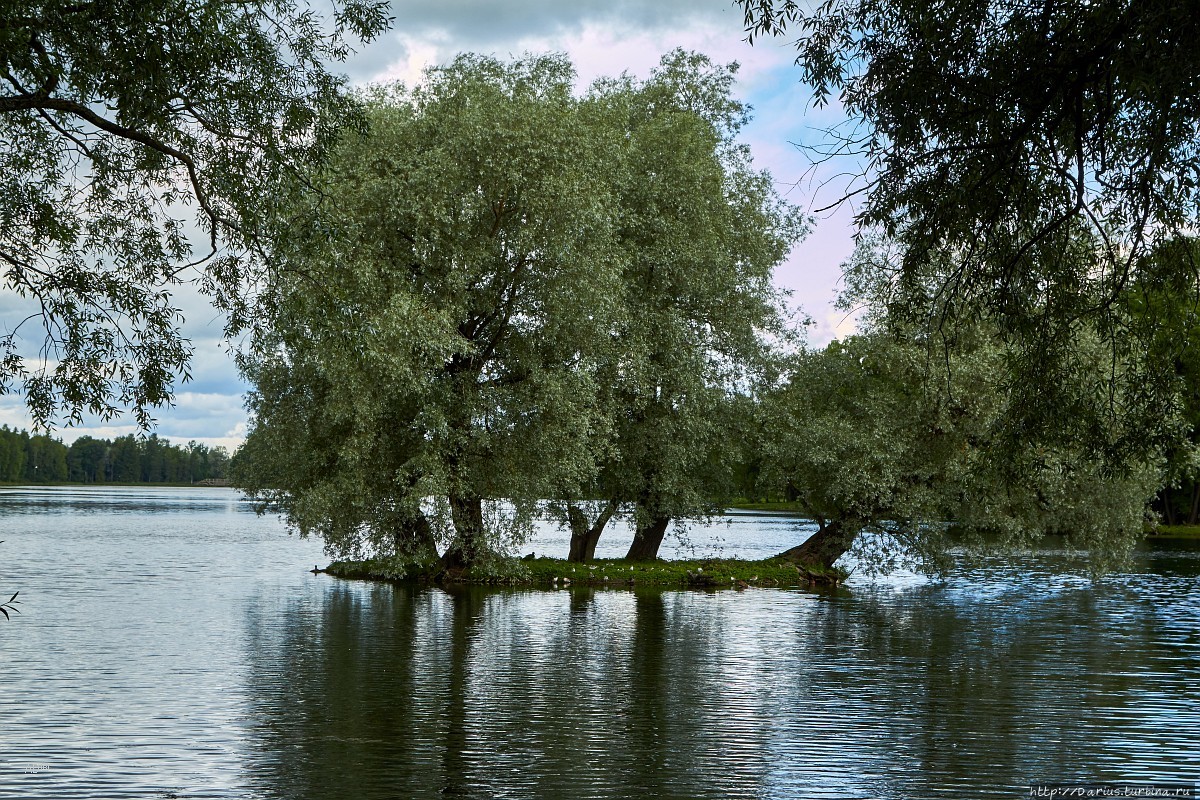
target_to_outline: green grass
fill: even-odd
[[[1152,539],[1200,539],[1200,525],[1158,525],[1156,529],[1147,533],[1147,538]]]
[[[459,579],[463,583],[551,588],[585,586],[611,588],[651,587],[672,588],[707,588],[792,587],[818,585],[836,585],[846,578],[844,571],[801,568],[781,559],[754,561],[727,559],[688,561],[629,562],[622,559],[599,559],[590,564],[571,563],[560,559],[537,558],[530,560],[504,560],[470,571]],[[377,559],[366,561],[339,561],[331,564],[323,572],[342,578],[393,581],[429,582],[432,578],[433,565],[407,563],[391,559]]]
[[[739,500],[728,505],[728,508],[741,510],[758,511],[770,511],[796,513],[804,513],[800,503],[783,501],[755,502]]]

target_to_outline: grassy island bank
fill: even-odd
[[[1158,525],[1155,529],[1148,531],[1147,538],[1152,540],[1163,539],[1186,539],[1193,540],[1200,539],[1200,525]]]
[[[766,501],[756,502],[741,500],[728,505],[729,510],[745,511],[790,513],[800,515],[804,513],[803,505],[799,502],[779,501]]]
[[[442,582],[551,588],[582,586],[617,588],[644,587],[680,588],[728,588],[836,586],[846,579],[844,570],[799,567],[783,559],[769,559],[756,561],[715,559],[688,561],[664,561],[632,562],[622,559],[599,559],[585,564],[550,558],[535,558],[501,563],[485,570],[478,568],[455,576],[452,581],[438,574],[437,564],[412,564],[390,559],[334,562],[321,572],[341,578],[403,582]]]

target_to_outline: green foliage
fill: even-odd
[[[1148,266],[1140,270],[1121,297],[1120,307],[1131,353],[1127,359],[1138,367],[1134,380],[1144,394],[1151,398],[1162,398],[1157,407],[1148,413],[1162,414],[1175,412],[1180,416],[1184,429],[1179,435],[1164,442],[1161,448],[1168,463],[1165,483],[1154,505],[1166,523],[1186,522],[1193,525],[1200,521],[1200,339],[1200,241],[1192,237],[1178,237],[1160,244],[1147,258]]]
[[[858,125],[840,141],[862,164],[857,218],[863,230],[879,229],[901,242],[896,262],[882,265],[893,309],[925,314],[947,329],[988,316],[1013,347],[1014,382],[1030,389],[1011,405],[1010,416],[1034,427],[1060,427],[1115,464],[1146,457],[1174,433],[1160,425],[1160,407],[1174,403],[1173,392],[1154,379],[1139,389],[1122,386],[1128,438],[1106,442],[1110,415],[1097,405],[1083,418],[1061,406],[1059,387],[1068,392],[1079,367],[1073,345],[1081,324],[1095,332],[1111,360],[1125,362],[1147,349],[1126,325],[1120,299],[1132,280],[1155,276],[1164,263],[1152,255],[1161,243],[1195,230],[1200,215],[1200,97],[1193,88],[1200,71],[1200,19],[1189,4],[1171,1],[1076,0],[1058,1],[968,0],[947,5],[926,0],[852,0],[807,6],[791,0],[741,0],[751,36],[785,33],[795,39],[800,67],[819,104],[836,97]],[[1186,337],[1167,341],[1173,356],[1186,351]]]
[[[67,448],[60,442],[45,436],[32,436],[25,431],[16,431],[4,426],[0,428],[0,481],[28,483],[46,483],[67,480],[66,460]]]
[[[36,435],[28,438],[26,449],[27,454],[25,468],[25,477],[32,482],[39,483],[65,480],[67,476],[66,449],[58,442],[44,435]]]
[[[190,344],[180,336],[180,315],[171,303],[170,288],[191,275],[190,266],[204,265],[197,278],[219,307],[229,312],[231,330],[245,323],[252,308],[246,285],[257,269],[274,223],[273,207],[293,171],[306,168],[324,155],[353,106],[326,65],[346,57],[349,39],[370,39],[386,27],[386,3],[375,0],[335,0],[328,19],[291,0],[114,0],[107,2],[0,0],[0,276],[4,289],[27,299],[30,317],[7,330],[1,339],[0,391],[23,391],[36,425],[44,428],[60,413],[75,422],[87,411],[108,418],[129,407],[143,428],[150,423],[149,408],[169,401],[174,377],[187,374]],[[184,229],[190,221],[210,240],[195,254]]]
[[[767,470],[781,493],[793,498],[815,521],[838,524],[868,570],[886,570],[904,559],[933,572],[945,567],[951,546],[1016,549],[1036,546],[1047,534],[1062,534],[1071,547],[1089,550],[1091,568],[1101,573],[1124,559],[1143,534],[1146,504],[1158,485],[1161,467],[1157,459],[1137,463],[1123,472],[1113,472],[1086,448],[1030,437],[1022,439],[1007,434],[1008,404],[1015,401],[1006,384],[1010,352],[998,345],[988,325],[961,331],[953,347],[937,337],[910,331],[907,338],[880,330],[831,344],[825,351],[801,355],[787,385],[766,400],[763,411],[772,434],[766,451]],[[1103,382],[1108,366],[1095,342],[1082,335],[1075,344],[1080,354],[1092,353],[1091,376]],[[953,523],[955,539],[948,538],[948,523]]]
[[[1200,539],[1200,525],[1158,525],[1147,536],[1152,539],[1178,539],[1191,540]]]
[[[734,589],[834,584],[845,579],[845,573],[835,570],[829,573],[805,573],[789,563],[772,559],[753,561],[726,559],[708,559],[696,561],[663,561],[631,563],[621,559],[598,559],[590,564],[577,564],[551,558],[504,562],[503,569],[474,569],[460,576],[461,582],[547,588],[592,587],[618,589],[651,587],[674,588],[730,588]],[[340,578],[394,581],[414,581],[431,579],[436,565],[405,562],[394,557],[360,561],[336,561],[323,571]]]
[[[339,578],[384,581],[418,581],[424,577],[427,581],[438,569],[436,562],[416,562],[397,556],[390,556],[356,561],[346,560],[334,561],[323,570],[313,569]]]
[[[175,445],[154,435],[144,438],[125,436],[112,441],[82,436],[68,447],[58,440],[44,435],[31,435],[25,431],[14,431],[3,425],[0,429],[0,482],[33,484],[63,482],[88,483],[190,483],[210,478],[224,478],[229,458],[223,447],[213,448],[194,442],[184,446]]]
[[[1036,298],[1070,304],[1089,278],[1060,271],[1075,269],[1070,261],[1031,257],[1034,249],[1054,242],[1053,253],[1070,247],[1071,226],[1082,225],[1101,240],[1108,270],[1094,277],[1111,290],[1148,246],[1195,221],[1200,193],[1196,171],[1200,102],[1190,87],[1200,69],[1200,53],[1191,45],[1200,23],[1187,5],[1164,0],[1131,4],[1112,0],[1026,3],[1013,0],[968,0],[948,9],[926,0],[850,1],[803,9],[794,0],[742,0],[750,33],[794,35],[799,64],[819,103],[836,95],[847,111],[867,125],[858,146],[877,166],[864,187],[868,197],[859,219],[869,225],[903,226],[913,262],[926,258],[930,249],[974,243],[961,278],[963,289],[977,288],[1012,311],[1023,311]]]
[[[601,455],[600,477],[588,493],[632,505],[640,527],[655,519],[696,517],[719,512],[718,498],[730,494],[729,463],[734,456],[738,420],[745,416],[745,394],[767,379],[777,354],[767,344],[787,343],[781,294],[771,283],[772,270],[806,231],[807,221],[775,194],[769,174],[753,169],[747,148],[735,139],[748,118],[748,109],[730,95],[737,65],[721,66],[698,54],[674,51],[642,85],[627,79],[598,84],[593,100],[620,112],[627,132],[626,167],[617,237],[627,255],[619,289],[621,310],[609,359],[600,365],[605,403],[615,424],[613,446]]]
[[[612,288],[623,257],[612,238],[617,137],[601,110],[573,96],[571,66],[561,58],[544,57],[508,64],[480,57],[462,57],[412,90],[397,86],[369,97],[370,134],[347,138],[325,171],[313,178],[326,201],[322,206],[296,210],[296,237],[287,275],[272,287],[273,317],[241,362],[256,388],[249,403],[256,422],[235,475],[241,486],[265,500],[279,503],[302,533],[319,533],[337,553],[409,547],[402,531],[410,521],[427,515],[447,540],[452,513],[461,519],[487,513],[517,536],[529,522],[529,498],[554,496],[590,477],[592,467],[587,448],[591,432],[606,423],[595,414],[594,353],[604,342],[615,303]],[[516,506],[480,508],[482,498],[510,498]],[[426,497],[451,498],[462,503],[422,509]]]
[[[805,511],[803,504],[793,501],[774,500],[766,501],[749,501],[744,498],[736,498],[728,504],[728,508],[751,511],[787,513],[795,514]]]
[[[266,504],[278,505],[302,534],[319,534],[337,555],[428,552],[426,525],[450,548],[501,549],[525,535],[542,499],[654,502],[653,514],[691,514],[707,499],[700,477],[713,466],[728,397],[764,368],[763,334],[780,328],[770,272],[802,230],[802,220],[781,202],[733,139],[746,111],[729,97],[733,71],[677,51],[644,84],[627,79],[600,82],[581,98],[573,90],[574,71],[562,57],[540,57],[509,63],[470,55],[428,72],[422,85],[379,89],[367,98],[370,132],[346,138],[323,171],[312,176],[323,201],[293,208],[288,268],[270,288],[270,317],[240,361],[255,388],[249,400],[255,426],[233,469],[236,482]]]
[[[152,434],[148,437],[140,438],[129,435],[111,441],[80,437],[71,446],[67,461],[80,470],[70,480],[84,482],[149,483],[192,483],[208,479],[226,478],[230,458],[223,447],[211,448],[193,441],[184,446],[175,445]]]

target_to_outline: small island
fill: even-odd
[[[543,588],[593,587],[614,589],[647,588],[733,589],[803,587],[836,587],[846,580],[847,574],[843,569],[798,564],[781,557],[760,560],[714,559],[632,562],[625,559],[597,559],[590,563],[580,563],[545,557],[526,558],[518,561],[499,562],[491,568],[479,567],[448,575],[437,562],[415,563],[393,558],[335,561],[325,568],[313,571],[340,578],[397,582],[444,583]]]

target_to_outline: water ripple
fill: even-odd
[[[1200,735],[1200,555],[1193,548],[1159,547],[1141,554],[1138,569],[1095,584],[1047,553],[979,564],[940,582],[900,573],[832,595],[789,590],[698,592],[420,590],[338,581],[306,572],[321,557],[319,544],[288,539],[277,520],[253,517],[230,491],[108,490],[0,492],[5,544],[0,589],[20,588],[25,614],[0,628],[0,798],[375,798],[447,796],[469,798],[1009,798],[1025,795],[1029,781],[1199,781]],[[741,556],[777,552],[798,534],[787,518],[744,516],[720,528],[692,530],[689,545]],[[557,548],[554,531],[533,545],[543,552]]]

